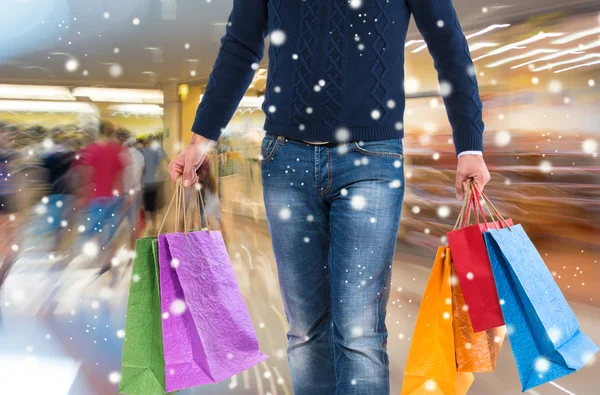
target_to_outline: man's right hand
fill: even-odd
[[[170,175],[173,181],[177,181],[178,177],[183,176],[183,184],[187,189],[198,182],[198,177],[196,173],[206,158],[208,152],[214,145],[214,141],[208,139],[198,134],[194,134],[188,146],[171,161],[168,167]]]

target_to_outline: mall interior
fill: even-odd
[[[14,0],[3,4],[0,16],[0,158],[12,166],[0,165],[0,196],[11,191],[18,196],[12,210],[0,214],[0,394],[49,395],[110,395],[118,391],[134,237],[155,234],[174,189],[166,170],[167,163],[190,141],[192,124],[219,49],[233,1],[203,0]],[[586,332],[600,344],[600,106],[600,2],[593,0],[524,0],[498,3],[486,0],[454,0],[454,4],[474,62],[483,105],[485,160],[492,176],[486,191],[500,211],[525,227]],[[255,367],[222,382],[181,391],[184,395],[225,394],[293,395],[286,353],[286,323],[263,201],[259,159],[265,116],[262,110],[269,64],[265,55],[248,90],[205,165],[211,226],[221,230],[263,352],[272,357]],[[400,393],[404,367],[417,314],[437,247],[444,244],[462,205],[455,197],[454,182],[457,159],[433,61],[413,21],[405,45],[405,82],[406,99],[404,148],[406,188],[394,265],[387,321],[392,393]],[[156,161],[153,179],[130,191],[140,195],[147,184],[156,188],[156,211],[141,212],[116,224],[108,271],[102,274],[104,248],[90,243],[76,224],[80,206],[76,191],[62,200],[48,199],[53,189],[53,168],[47,159],[53,153],[71,151],[71,159],[95,140],[103,125],[111,125],[123,145]],[[522,390],[507,341],[493,374],[477,375],[471,393],[484,395],[518,394]],[[592,361],[580,372],[526,392],[540,395],[597,394],[600,383],[600,363]],[[85,190],[85,179],[77,187]]]

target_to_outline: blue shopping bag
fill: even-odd
[[[577,320],[538,252],[520,224],[511,228],[493,229],[483,234],[491,263],[504,318],[520,378],[523,391],[578,371],[598,351],[598,347],[581,331]]]

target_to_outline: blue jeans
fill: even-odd
[[[112,240],[122,221],[123,217],[122,207],[123,197],[102,197],[93,199],[84,211],[84,215],[81,219],[82,223],[85,227],[85,231],[82,235],[88,238],[97,235],[99,239],[100,247],[105,247]]]
[[[313,145],[267,134],[261,146],[261,169],[264,198],[286,316],[289,324],[288,341],[288,357],[295,395],[389,395],[389,364],[387,350],[386,307],[389,295],[392,265],[404,191],[402,143],[398,139],[360,143],[352,142],[333,147]]]

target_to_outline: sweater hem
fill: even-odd
[[[324,125],[321,123],[305,123],[302,131],[298,124],[280,123],[276,123],[267,119],[264,125],[264,130],[269,133],[296,140],[336,142],[340,140],[336,138],[336,132],[341,129],[342,127],[332,127]],[[343,128],[349,132],[349,137],[346,141],[370,141],[394,139],[402,139],[404,136],[404,129],[397,130],[395,124],[377,124],[379,125],[353,126],[344,126]]]

